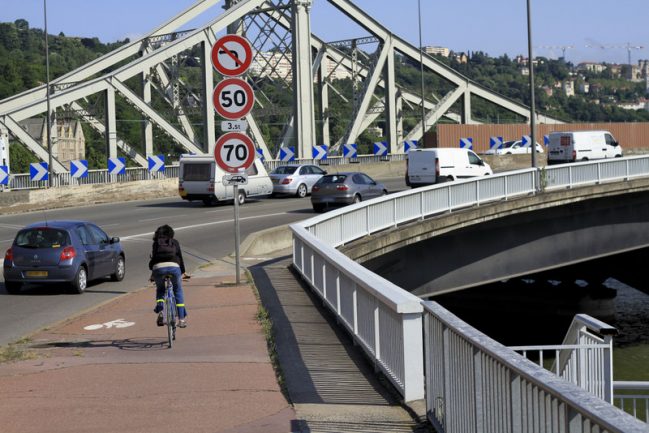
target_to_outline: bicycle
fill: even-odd
[[[176,337],[176,332],[178,317],[178,310],[176,304],[176,300],[173,288],[172,277],[171,273],[164,276],[164,282],[165,288],[163,308],[163,318],[164,322],[167,326],[168,340],[168,347],[171,348]]]

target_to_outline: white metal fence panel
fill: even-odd
[[[394,198],[394,204],[395,214],[394,225],[409,221],[422,218],[423,213],[422,208],[423,203],[422,202],[423,197],[422,192],[418,194],[402,195],[398,197]]]
[[[377,355],[376,341],[377,341],[376,331],[378,328],[378,306],[377,299],[363,290],[359,290],[357,293],[357,333],[360,340],[364,343],[371,354],[375,356]]]
[[[649,173],[649,157],[644,157],[640,158],[632,158],[626,159],[625,157],[627,163],[627,167],[628,177],[645,176]]]
[[[326,268],[325,279],[326,289],[325,298],[329,305],[331,309],[340,314],[340,309],[338,300],[339,294],[338,295],[339,290],[338,283],[339,274],[337,270],[333,267],[329,266],[325,263]]]
[[[367,220],[368,228],[368,233],[373,233],[387,228],[394,227],[396,218],[395,217],[395,200],[386,200],[384,201],[379,201],[368,206],[367,209],[367,215],[371,216]]]
[[[432,382],[435,376],[426,376],[426,389],[443,392],[442,396],[427,396],[427,400],[435,397],[437,404],[427,401],[427,409],[442,407],[442,413],[429,413],[430,421],[445,433],[510,432],[584,433],[607,432],[627,433],[646,432],[646,425],[588,392],[556,376],[527,360],[468,325],[435,302],[425,302],[426,327],[425,331],[426,351],[427,371],[441,371],[444,376],[444,390]],[[443,355],[435,354],[440,350]]]
[[[386,367],[390,372],[395,381],[399,383],[401,387],[404,387],[405,368],[403,352],[392,350],[393,347],[404,347],[403,331],[401,324],[401,317],[391,309],[387,308],[382,304],[378,303],[378,322],[380,325],[378,330],[380,334],[378,340],[381,344],[378,352],[378,356]]]
[[[326,261],[319,255],[315,254],[313,258],[313,279],[312,283],[314,288],[320,293],[322,297],[325,297],[325,282],[324,273],[326,270]]]
[[[451,209],[455,209],[475,205],[478,200],[478,181],[463,181],[461,182],[456,182],[450,183],[450,197]]]
[[[350,278],[343,273],[341,273],[339,278],[340,286],[340,316],[349,329],[352,333],[356,333],[356,321],[355,317],[356,307],[356,283]]]
[[[451,190],[449,184],[443,187],[432,189],[427,188],[421,191],[423,207],[423,212],[424,216],[449,211],[451,210]]]
[[[649,382],[625,381],[614,381],[614,404],[621,409],[646,423],[649,423]]]

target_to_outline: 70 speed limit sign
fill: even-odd
[[[222,135],[216,142],[214,152],[215,161],[220,168],[230,173],[238,173],[240,169],[246,169],[250,167],[254,161],[256,152],[254,144],[250,138],[244,134],[236,132],[232,132]]]
[[[250,111],[254,103],[254,92],[249,83],[241,79],[235,78],[229,78],[223,80],[216,85],[213,95],[213,105],[218,114],[224,118],[230,120],[236,120],[245,117]]]

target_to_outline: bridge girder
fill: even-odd
[[[402,88],[395,77],[395,58],[397,54],[419,62],[420,51],[390,32],[385,27],[347,0],[326,0],[371,35],[355,41],[379,44],[373,68],[358,63],[335,47],[351,43],[341,40],[327,45],[311,33],[309,24],[311,0],[281,0],[281,7],[268,0],[226,1],[226,10],[202,28],[174,33],[172,38],[167,36],[217,4],[220,0],[202,0],[143,37],[52,81],[57,91],[50,96],[51,105],[55,107],[72,106],[98,132],[106,134],[110,155],[116,154],[118,148],[141,165],[146,165],[146,159],[115,133],[114,95],[115,91],[144,115],[143,141],[146,156],[153,152],[151,125],[155,125],[190,152],[212,152],[215,136],[215,123],[211,103],[213,73],[206,60],[217,33],[233,27],[241,31],[243,18],[252,14],[264,14],[277,25],[292,33],[294,114],[286,123],[282,145],[287,145],[294,135],[300,157],[308,158],[311,154],[310,147],[315,144],[315,111],[312,89],[313,78],[320,78],[321,105],[318,110],[322,119],[322,138],[329,139],[328,123],[325,119],[328,107],[328,98],[324,92],[335,88],[321,68],[331,59],[339,66],[355,71],[364,88],[346,132],[331,148],[334,152],[344,143],[355,142],[360,134],[384,113],[387,126],[386,133],[392,154],[402,150],[402,103],[422,105],[422,97]],[[178,85],[164,68],[164,62],[197,45],[202,45],[203,91],[199,97],[202,102],[205,130],[200,144],[186,115],[180,109],[174,111],[183,131],[178,130],[151,107],[149,75],[156,73],[163,87],[168,89]],[[424,67],[456,86],[438,101],[423,100],[426,113],[424,123],[420,122],[405,135],[406,140],[420,138],[426,129],[433,125],[443,116],[459,119],[458,115],[449,110],[463,96],[465,109],[463,116],[470,123],[470,96],[474,95],[498,105],[529,120],[529,108],[489,91],[429,56],[423,55]],[[0,101],[1,124],[41,158],[43,147],[21,130],[17,122],[46,112],[45,85]],[[108,115],[104,125],[77,102],[94,94],[105,94]],[[256,142],[266,154],[270,154],[254,116],[250,114],[247,118]],[[138,74],[142,76],[144,92],[140,97],[123,83]],[[96,78],[91,77],[134,56],[139,56],[116,70]],[[561,123],[540,114],[537,121],[543,123]],[[54,171],[65,171],[64,167],[55,160]],[[158,44],[151,44],[152,38],[166,38]],[[179,101],[171,97],[167,102],[175,107]],[[311,59],[312,49],[318,53]],[[291,15],[285,12],[291,7]]]

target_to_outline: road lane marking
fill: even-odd
[[[0,223],[0,228],[19,229],[21,229],[25,226],[23,225],[19,225],[3,223]]]
[[[217,221],[211,222],[191,225],[174,228],[175,232],[197,228],[228,223],[233,223],[235,219],[231,219],[227,220]],[[286,215],[289,212],[280,212],[282,213],[264,214],[266,215],[252,216],[239,218],[240,221],[250,220],[255,219],[266,218],[276,216]],[[145,236],[151,237],[154,233],[153,231],[134,235],[120,237],[120,240],[133,240]]]
[[[158,220],[163,219],[167,219],[170,217],[168,216],[161,216],[163,217],[158,217],[154,218],[144,219],[138,220],[138,222],[146,222]],[[186,214],[180,214],[176,215],[173,215],[173,217],[180,217],[188,215]]]

